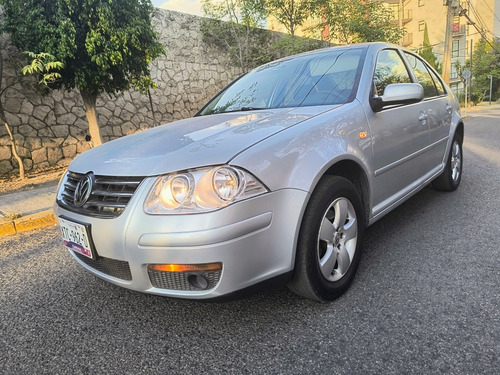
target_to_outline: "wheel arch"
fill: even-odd
[[[336,162],[325,171],[321,177],[328,175],[343,177],[350,181],[355,187],[360,197],[364,212],[364,217],[365,225],[368,225],[370,209],[369,205],[370,199],[370,190],[367,176],[363,168],[355,161],[347,159]]]
[[[315,185],[303,216],[297,244],[294,255],[294,266],[292,276],[288,286],[294,292],[307,298],[322,302],[330,301],[338,297],[347,290],[353,279],[360,260],[363,244],[364,222],[358,219],[355,232],[350,229],[350,235],[344,233],[344,223],[339,221],[340,225],[334,228],[332,218],[328,218],[328,213],[335,202],[342,199],[349,202],[344,204],[345,210],[339,207],[340,211],[344,211],[344,218],[347,222],[349,216],[348,211],[353,212],[354,218],[359,214],[364,216],[363,209],[364,201],[358,189],[363,189],[363,184],[361,180],[362,170],[355,168],[356,162],[341,161],[331,166],[321,177]],[[355,236],[354,248],[347,250],[347,241],[343,250],[344,254],[351,253],[348,259],[349,267],[341,271],[340,261],[335,254],[342,252],[341,238],[349,240],[353,238],[349,236]],[[332,242],[327,240],[329,229],[324,234],[323,245],[320,244],[319,235],[322,231],[323,223],[330,221],[330,228],[338,234],[332,234]],[[342,272],[341,277],[333,280],[325,276],[325,272]],[[321,263],[321,259],[327,259],[336,258],[330,265]],[[327,250],[326,243],[330,244],[330,256]],[[338,216],[335,212],[335,221]]]

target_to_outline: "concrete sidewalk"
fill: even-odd
[[[476,112],[481,111],[496,110],[500,109],[500,104],[495,102],[493,102],[490,106],[488,102],[481,102],[476,106],[467,108],[461,107],[461,112],[462,116],[471,115],[472,115]]]
[[[0,195],[0,237],[23,232],[47,226],[57,224],[52,209],[56,197],[57,181],[50,182],[38,185],[32,189]]]

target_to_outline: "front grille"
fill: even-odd
[[[195,273],[191,272],[167,272],[148,269],[148,274],[151,282],[154,287],[164,289],[188,291],[200,291],[201,289],[194,286],[188,281],[189,277]],[[204,276],[208,281],[208,285],[205,289],[212,289],[219,282],[222,270],[215,271],[197,272],[197,274]]]
[[[95,260],[91,259],[80,254],[75,252],[72,253],[76,255],[76,257],[90,267],[98,271],[113,277],[128,281],[132,281],[132,276],[128,262],[104,257],[100,257]]]
[[[62,192],[58,198],[58,204],[62,207],[74,212],[90,216],[105,218],[113,218],[119,216],[123,211],[139,185],[144,178],[142,177],[124,177],[102,176],[94,176],[93,188],[90,196],[87,201],[83,206],[79,207],[74,203],[75,191],[78,184],[86,175],[72,172],[68,172],[64,179]]]

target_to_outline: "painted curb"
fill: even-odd
[[[15,227],[14,222],[12,221],[3,221],[5,222],[0,222],[0,237],[16,234],[17,233]]]
[[[56,225],[57,222],[53,213],[53,209],[48,210],[44,211],[16,219],[12,221],[5,222],[0,224],[0,237],[11,235],[49,226]]]

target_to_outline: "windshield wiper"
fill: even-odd
[[[238,109],[219,111],[215,110],[209,113],[205,113],[201,116],[206,115],[217,114],[230,113],[244,111],[261,110],[272,109],[270,108],[252,107],[242,107]]]

